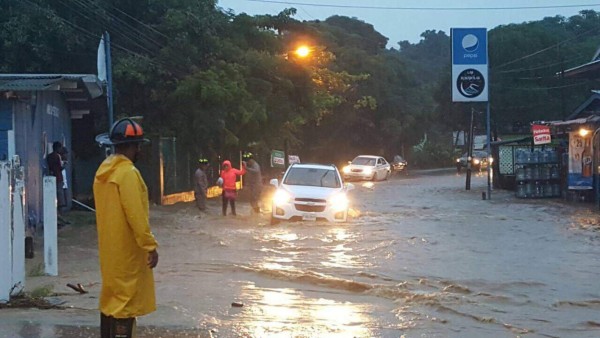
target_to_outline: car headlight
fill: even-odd
[[[343,172],[346,173],[350,173],[350,168],[349,166],[345,166],[343,169]]]
[[[344,193],[340,193],[335,195],[334,195],[329,199],[329,203],[332,209],[337,212],[338,211],[342,211],[347,209],[349,204],[348,196]]]
[[[367,174],[367,175],[372,173],[373,169],[369,167],[368,167],[364,169],[364,173]]]
[[[488,160],[489,163],[493,163],[493,159],[494,161],[493,157],[489,157]]]
[[[279,206],[288,203],[291,199],[291,195],[287,192],[281,189],[278,189],[275,193],[273,197],[273,203],[277,206]]]
[[[456,161],[458,163],[460,163],[461,159],[460,161],[460,158],[457,158]]]
[[[480,161],[479,159],[473,159],[473,164],[477,165],[481,162]]]

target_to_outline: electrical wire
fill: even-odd
[[[153,27],[139,20],[125,12],[121,10],[115,6],[111,4],[108,5],[112,7],[112,8],[122,14],[145,27],[160,35],[164,38],[166,39],[170,39],[169,37]]]
[[[104,16],[100,16],[106,21],[106,26],[120,37],[124,38],[130,44],[135,46],[149,56],[159,55],[160,51],[157,47],[162,48],[164,46],[138,30],[142,36],[151,41],[154,46],[145,45],[141,45],[142,41],[139,36],[132,34],[128,28],[117,27],[114,23],[117,22],[123,23],[131,27],[133,27],[122,20],[109,13],[104,12],[103,8],[98,7],[104,14]],[[155,58],[146,57],[142,54],[138,52],[135,52],[130,49],[111,41],[111,45],[116,47],[122,51],[138,57],[143,57],[156,66],[162,66],[178,74],[186,74],[187,65],[182,63],[170,62],[168,63],[159,61]],[[81,8],[91,15],[95,15],[99,14],[94,8],[89,6],[89,4],[82,3],[84,0],[70,0],[74,2]],[[79,11],[75,10],[76,13],[91,20],[90,16]]]
[[[77,5],[84,10],[85,10],[90,14],[83,13],[83,12],[72,7],[69,7],[67,2],[64,0],[57,0],[66,7],[70,9],[75,13],[87,20],[94,22],[92,17],[98,18],[102,18],[106,20],[106,24],[111,27],[114,33],[118,33],[122,37],[128,40],[128,43],[134,46],[144,52],[151,55],[157,52],[148,49],[146,45],[142,45],[139,38],[137,39],[114,25],[111,25],[110,20],[109,20],[92,9],[88,7],[86,8],[84,4],[76,0],[70,0],[70,2]]]
[[[548,87],[536,87],[532,88],[524,87],[511,87],[499,85],[495,85],[492,87],[496,88],[509,89],[513,90],[530,91],[538,91],[556,89],[560,89],[573,87],[587,85],[590,83],[588,82],[580,82],[578,83],[558,86]]]
[[[111,47],[113,47],[117,50],[119,50],[127,54],[143,59],[150,64],[158,67],[162,67],[181,77],[185,76],[188,73],[183,70],[179,69],[178,70],[175,64],[162,62],[151,58],[148,56],[141,54],[130,49],[117,43],[111,42]],[[49,14],[57,18],[74,29],[87,36],[87,38],[97,44],[101,35],[102,34],[97,34],[90,31],[58,15],[50,9],[42,7],[40,5],[29,0],[21,0],[37,8],[45,11]]]
[[[534,52],[529,54],[507,62],[502,64],[498,66],[493,67],[494,70],[496,70],[511,64],[521,61],[542,53],[553,49],[561,45],[578,39],[587,34],[597,31],[600,27],[595,27],[579,34],[574,37],[566,39],[547,47]]]
[[[162,48],[165,44],[157,41],[152,37],[148,35],[144,32],[140,30],[135,26],[128,23],[104,8],[90,0],[70,0],[80,4],[80,6],[87,6],[88,11],[92,13],[96,13],[95,8],[99,9],[105,14],[105,18],[107,22],[111,22],[113,20],[118,23],[125,27],[120,31],[127,32],[137,33],[131,36],[137,39],[141,37],[154,46],[152,47],[157,47]]]
[[[106,25],[116,32],[120,36],[125,38],[130,41],[130,43],[137,46],[148,55],[156,55],[160,54],[160,50],[166,47],[166,44],[156,41],[154,37],[150,36],[141,30],[130,24],[113,14],[107,9],[95,4],[94,5],[92,0],[69,0],[76,3],[89,13],[96,14],[96,8],[103,12]],[[178,65],[184,69],[190,68],[190,61],[180,54],[176,53],[171,55],[171,59],[177,61]],[[133,19],[149,29],[156,32],[160,35],[166,37],[166,35],[134,18],[124,12],[113,6],[110,6],[113,8]],[[141,41],[143,43],[145,38],[147,48],[140,45]],[[116,26],[115,23],[118,23],[124,27]]]
[[[538,66],[537,67],[523,68],[510,69],[510,70],[495,71],[493,74],[500,75],[530,71],[537,70],[554,67],[563,64],[584,59],[585,57],[581,55],[580,55],[573,58],[568,59]]]

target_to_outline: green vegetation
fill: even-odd
[[[423,33],[419,43],[398,42],[398,48],[386,49],[388,40],[369,24],[353,18],[334,16],[322,21],[299,21],[294,18],[296,11],[292,8],[275,15],[249,16],[245,14],[236,15],[220,8],[215,0],[76,0],[70,1],[6,0],[0,3],[0,73],[96,73],[96,52],[101,33],[109,30],[112,40],[116,105],[116,115],[142,115],[146,130],[164,136],[177,136],[178,149],[210,157],[249,148],[256,153],[267,153],[272,149],[282,149],[285,143],[304,160],[342,163],[358,153],[374,153],[390,157],[397,153],[404,154],[410,163],[425,167],[451,164],[451,131],[468,129],[471,105],[451,103],[450,38],[445,32],[429,30]],[[526,125],[533,120],[562,119],[588,96],[596,82],[589,80],[566,80],[556,76],[557,72],[589,61],[600,43],[600,17],[595,11],[583,11],[578,15],[568,18],[557,16],[531,22],[496,27],[489,32],[490,92],[493,129],[501,134],[513,131],[515,125]],[[312,52],[308,57],[297,57],[291,52],[300,44],[310,45]],[[484,117],[477,114],[476,133],[484,131]],[[76,144],[73,149],[82,157],[89,145]],[[413,149],[426,135],[429,142],[413,154]],[[105,121],[100,120],[95,123],[97,133],[104,131]],[[480,104],[473,106],[480,112],[485,108]]]
[[[51,285],[46,285],[44,286],[38,287],[33,290],[29,293],[29,297],[32,298],[42,298],[47,297],[53,294],[53,286]]]
[[[36,277],[43,276],[45,275],[44,268],[44,264],[42,261],[31,268],[27,274],[27,277]]]

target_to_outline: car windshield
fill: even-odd
[[[341,187],[341,183],[339,180],[335,170],[329,169],[305,168],[291,168],[286,177],[283,183],[289,185],[315,186],[319,187],[336,188]]]
[[[474,151],[472,155],[472,157],[484,158],[487,157],[487,153],[486,152],[478,151]],[[468,157],[468,153],[465,153],[461,156],[465,158],[467,158]]]
[[[398,163],[401,162],[405,161],[404,160],[400,155],[395,155],[393,160]]]
[[[361,165],[371,166],[375,166],[376,161],[374,158],[360,157],[356,157],[352,162],[352,164]]]

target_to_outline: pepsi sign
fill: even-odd
[[[487,79],[488,71],[487,40],[487,28],[451,28],[452,48],[452,64],[453,88],[452,92],[453,102],[459,102],[488,101],[488,93]]]

